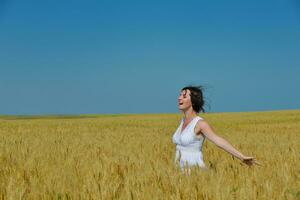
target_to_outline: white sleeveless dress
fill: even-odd
[[[194,130],[196,124],[199,120],[203,120],[204,119],[198,116],[197,116],[189,123],[181,133],[182,128],[184,121],[184,119],[182,119],[181,123],[177,129],[173,136],[173,141],[176,145],[176,149],[175,162],[179,162],[181,168],[195,166],[197,166],[205,168],[205,165],[203,159],[202,150],[202,146],[205,139],[205,137],[201,135],[201,138],[197,138],[195,133]]]

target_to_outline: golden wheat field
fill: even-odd
[[[287,111],[232,113],[217,113],[199,114],[214,127],[215,132],[226,139],[238,149],[246,155],[254,155],[264,166],[248,167],[222,150],[206,140],[203,150],[204,160],[210,170],[193,169],[190,175],[182,173],[174,163],[174,156],[175,146],[172,142],[172,135],[179,125],[182,114],[104,115],[21,117],[13,116],[0,116],[0,199],[131,199],[239,199],[300,199],[300,111]]]

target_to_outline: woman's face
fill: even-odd
[[[191,96],[190,95],[190,90],[183,90],[182,92],[181,90],[180,96],[178,98],[178,104],[179,110],[184,111],[189,110],[187,109],[192,108]]]

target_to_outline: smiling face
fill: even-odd
[[[186,89],[188,90],[185,90],[181,91],[180,96],[178,98],[178,104],[179,110],[184,111],[186,111],[190,109],[194,109],[192,107],[191,97],[190,94],[191,94],[190,90]]]

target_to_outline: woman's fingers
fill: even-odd
[[[244,163],[250,166],[254,164],[258,165],[259,166],[263,166],[253,157],[247,157],[243,160],[244,162]]]
[[[262,166],[262,164],[255,160],[254,159],[254,164],[259,165],[257,166]]]

